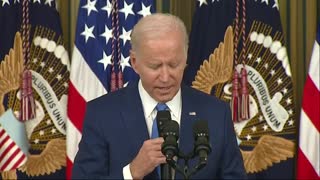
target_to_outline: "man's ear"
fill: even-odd
[[[130,62],[132,67],[137,74],[137,71],[136,66],[137,68],[136,59],[136,55],[135,51],[131,50],[130,51]]]

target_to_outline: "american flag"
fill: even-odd
[[[297,164],[297,179],[320,179],[320,44],[320,23],[318,27],[317,37],[315,42],[309,67],[309,70],[304,88],[302,107],[300,118],[299,140],[299,144]]]
[[[127,85],[129,81],[138,79],[138,75],[132,69],[130,63],[129,51],[131,47],[130,42],[130,35],[133,27],[140,18],[148,15],[155,11],[154,0],[81,0],[79,7],[74,50],[73,50],[69,88],[67,132],[67,179],[71,178],[71,173],[73,161],[78,150],[78,144],[81,138],[82,126],[87,102],[107,93],[111,91],[114,87],[121,88],[121,84]],[[123,73],[123,82],[121,82],[121,73]],[[113,72],[115,76],[112,81],[112,76]]]
[[[20,148],[10,137],[2,127],[0,127],[0,147],[5,150],[4,151],[0,153],[0,171],[7,171],[15,169],[21,166],[26,162],[27,158],[27,157]]]
[[[0,130],[0,172],[13,170],[18,168],[22,166],[27,160],[28,149],[29,147],[27,142],[28,142],[27,138],[24,132],[25,128],[24,124],[18,121],[14,116],[12,110],[9,110],[0,116],[0,125],[1,123]]]

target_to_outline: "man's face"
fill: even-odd
[[[141,42],[137,52],[131,52],[131,62],[132,66],[136,72],[140,77],[142,84],[144,88],[152,98],[159,102],[166,102],[172,100],[178,91],[180,87],[183,75],[183,72],[186,65],[186,58],[184,49],[184,45],[182,40],[182,36],[176,32],[169,32],[165,37],[149,40],[145,40],[141,39]]]

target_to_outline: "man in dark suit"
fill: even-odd
[[[130,53],[132,67],[140,77],[139,82],[132,82],[126,87],[114,93],[107,94],[88,103],[81,142],[74,162],[73,173],[73,178],[152,179],[160,178],[156,168],[161,164],[166,162],[165,156],[161,152],[161,146],[164,141],[162,137],[150,139],[153,130],[155,117],[157,113],[156,106],[160,103],[165,104],[170,111],[172,118],[180,124],[179,150],[186,153],[193,151],[193,141],[192,127],[195,121],[200,119],[208,121],[210,142],[212,146],[212,151],[208,157],[207,165],[190,178],[210,179],[215,178],[246,178],[242,157],[238,148],[231,118],[230,108],[228,104],[216,98],[181,84],[184,69],[186,65],[188,42],[188,38],[185,26],[179,18],[168,14],[155,14],[145,17],[137,23],[133,30],[131,37],[132,49]],[[183,178],[177,171],[174,178]],[[192,167],[198,160],[193,160],[189,162]],[[184,162],[182,160],[178,160],[179,165]]]

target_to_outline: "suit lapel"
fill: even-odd
[[[123,92],[123,99],[122,99],[125,104],[121,113],[123,118],[122,118],[127,131],[128,137],[132,138],[131,139],[127,141],[132,144],[132,152],[133,158],[137,155],[144,141],[150,138],[147,127],[146,122],[144,115],[143,108],[140,96],[138,89],[138,84],[137,82],[133,82],[128,85],[127,89]],[[155,170],[143,178],[146,179],[159,179],[157,175],[156,168]]]
[[[182,96],[182,111],[180,125],[180,131],[179,148],[182,153],[187,154],[193,151],[193,144],[194,142],[192,126],[196,120],[196,108],[194,107],[198,106],[193,102],[192,94],[189,87],[184,86],[183,85],[181,90]],[[183,167],[184,163],[184,160],[180,159],[178,161],[179,166]],[[181,179],[184,177],[180,175],[181,174],[176,172],[176,178]]]
[[[124,93],[122,97],[123,97],[122,101],[125,102],[124,107],[123,105],[122,115],[124,124],[126,127],[126,131],[131,140],[128,140],[128,143],[131,142],[133,147],[132,149],[134,153],[134,157],[137,154],[143,143],[146,139],[149,139],[149,136],[147,126],[145,120],[142,104],[139,93],[138,88],[138,84],[135,82],[131,82],[128,86],[123,92]]]
[[[193,146],[193,134],[192,129],[193,121],[194,123],[196,117],[191,115],[190,114],[190,113],[195,112],[195,106],[192,106],[192,100],[191,95],[189,91],[189,89],[184,87],[181,92],[182,92],[182,110],[180,126],[180,137],[179,146],[181,150],[185,153],[187,153],[191,151]]]

